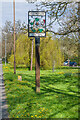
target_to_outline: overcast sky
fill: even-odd
[[[0,27],[1,25],[1,20],[2,22],[2,27],[4,25],[6,20],[13,22],[13,0],[0,0]],[[27,14],[29,10],[35,10],[35,4],[31,3],[33,4],[29,4],[26,2],[27,0],[19,0],[15,0],[16,4],[16,21],[20,19],[23,23],[23,21],[26,22],[27,22],[27,17],[28,15]],[[54,1],[58,2],[63,1],[61,0],[29,0],[27,1],[51,1],[56,2]],[[72,1],[76,1],[75,2],[80,0],[63,0],[64,1],[70,1],[68,2]]]
[[[31,3],[27,3],[26,0],[15,0],[15,11],[16,15],[15,13],[16,17],[15,16],[16,21],[20,20],[21,22],[25,22],[27,25],[28,17],[28,11],[31,10],[35,10],[36,9],[36,5],[32,3],[31,5]],[[4,26],[6,21],[7,19],[7,21],[11,21],[13,24],[13,0],[0,0],[0,28],[2,24],[2,26]],[[56,25],[54,25],[54,29],[57,30],[58,26]],[[28,0],[31,1],[40,1],[38,0]],[[47,0],[39,0],[42,1],[49,1]],[[47,24],[49,21],[50,20],[46,20]],[[62,0],[55,0],[57,1],[61,1]],[[54,1],[56,1],[54,0],[52,0]],[[75,1],[77,0],[73,0]]]
[[[25,2],[16,2],[15,7],[15,17],[16,21],[21,20],[21,22],[23,22],[27,23],[28,13],[29,10],[34,10],[36,8],[35,4],[30,4],[26,2],[24,1],[26,0],[22,0]],[[7,19],[7,21],[11,21],[13,24],[13,2],[2,2],[2,25],[3,27],[6,21]]]

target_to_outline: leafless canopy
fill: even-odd
[[[45,10],[49,19],[49,21],[47,23],[47,32],[51,32],[58,35],[65,35],[72,32],[78,32],[80,31],[79,24],[79,7],[78,7],[80,3],[70,2],[40,2],[42,3],[35,5],[37,6],[37,10]],[[56,33],[55,30],[53,28],[54,24],[55,24],[57,23],[58,30],[57,31]]]

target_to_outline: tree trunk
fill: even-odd
[[[13,10],[14,22],[14,74],[16,74],[16,66],[15,53],[15,0],[13,2]]]
[[[53,71],[54,73],[55,62],[54,60],[53,63]]]
[[[33,56],[33,50],[34,40],[32,40],[32,45],[31,56],[31,70],[32,72],[32,68]]]

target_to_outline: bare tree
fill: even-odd
[[[80,31],[78,17],[79,13],[78,8],[78,4],[80,3],[70,2],[41,2],[41,4],[37,5],[39,10],[46,10],[48,17],[49,19],[50,17],[50,22],[48,22],[47,27],[47,32],[51,32],[57,35],[65,35],[69,33],[75,32],[79,32]],[[57,22],[58,28],[59,28],[57,32],[55,32],[53,27]],[[48,28],[52,27],[51,28],[51,29]]]

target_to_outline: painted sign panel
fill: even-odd
[[[28,36],[31,37],[45,37],[46,35],[46,13],[43,11],[29,11],[28,14]]]

